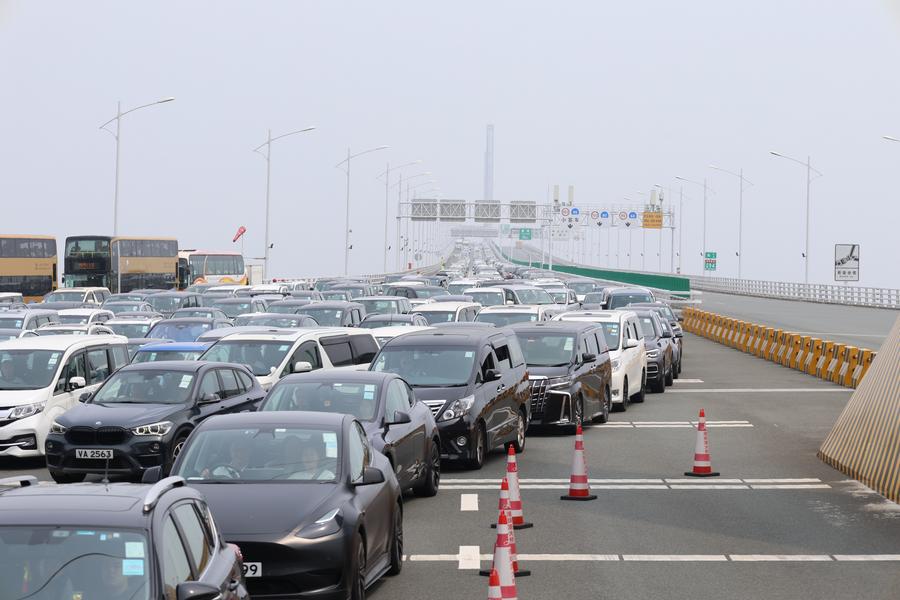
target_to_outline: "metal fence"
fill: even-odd
[[[801,301],[835,304],[863,306],[893,309],[900,309],[900,289],[863,287],[827,284],[810,284],[725,278],[701,277],[691,277],[691,287],[698,290]]]

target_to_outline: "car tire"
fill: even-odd
[[[514,448],[516,454],[524,453],[526,442],[526,431],[528,426],[526,417],[522,409],[520,410],[517,417],[515,439],[507,444],[507,451],[510,446]]]
[[[403,515],[402,506],[398,503],[395,509],[394,520],[394,530],[391,544],[390,559],[390,567],[387,574],[391,576],[397,575],[402,571],[403,549]]]
[[[572,420],[574,424],[566,427],[571,436],[576,434],[578,425],[584,423],[584,405],[583,398],[580,394],[575,397],[572,409],[573,411]]]
[[[484,463],[485,457],[487,453],[487,443],[484,425],[479,423],[476,427],[474,439],[472,441],[472,449],[471,454],[467,462],[468,467],[473,470],[480,470]]]
[[[630,399],[628,395],[628,381],[627,377],[623,379],[622,392],[622,402],[618,404],[611,405],[613,411],[618,412],[626,412]]]
[[[187,431],[177,434],[167,452],[166,463],[164,471],[165,476],[169,474],[174,464],[175,460],[183,447],[188,435]]]
[[[76,483],[83,482],[87,475],[83,473],[66,473],[58,471],[50,471],[50,475],[54,482],[59,484]]]
[[[665,378],[665,386],[672,386],[674,383],[674,378],[675,364],[671,364]]]
[[[603,402],[600,414],[592,419],[594,423],[602,424],[608,422],[609,414],[611,410],[611,393],[608,387],[605,388]]]
[[[678,379],[680,376],[680,359],[678,363],[673,363],[672,367],[672,371],[673,379]]]
[[[422,497],[432,497],[436,495],[439,489],[441,465],[440,452],[440,443],[438,439],[433,439],[430,445],[428,459],[429,463],[425,471],[424,479],[414,490],[416,495]]]
[[[351,566],[351,571],[350,580],[348,584],[350,600],[365,600],[366,591],[365,586],[366,553],[365,542],[362,536],[357,533],[354,546],[356,555]]]
[[[664,393],[666,385],[665,382],[665,377],[661,372],[653,382],[651,389],[653,393]]]
[[[645,371],[642,375],[642,384],[639,392],[634,395],[629,400],[634,403],[643,403],[645,399],[646,393],[646,375]]]

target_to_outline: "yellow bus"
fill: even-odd
[[[246,285],[248,281],[243,257],[239,252],[216,251],[209,251],[186,249],[178,252],[179,272],[179,287],[183,289],[192,285],[205,284],[225,285],[230,284]]]
[[[29,235],[0,235],[0,292],[20,292],[26,302],[38,301],[46,294],[57,288],[57,251],[55,238],[51,236]]]
[[[177,285],[178,263],[178,243],[175,238],[149,237],[113,237],[110,241],[110,290],[114,293],[120,293],[138,289],[175,289]]]

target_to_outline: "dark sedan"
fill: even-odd
[[[315,412],[260,412],[243,415],[227,415],[208,419],[192,434],[172,471],[203,493],[226,540],[239,546],[243,555],[247,585],[252,598],[314,598],[324,600],[363,599],[367,588],[385,574],[398,574],[402,568],[403,534],[401,489],[386,457],[372,447],[361,423],[350,415]]]
[[[363,424],[372,446],[388,457],[402,489],[412,488],[419,496],[434,496],[438,490],[440,478],[440,438],[430,407],[416,399],[413,391],[403,379],[394,374],[343,370],[320,370],[315,372],[291,375],[278,382],[269,392],[259,411],[308,411],[352,414]]]
[[[672,386],[674,378],[674,342],[671,330],[664,328],[656,312],[651,309],[633,309],[637,315],[642,329],[647,360],[647,382],[653,392],[658,393],[663,393],[666,386]]]

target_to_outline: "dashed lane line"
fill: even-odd
[[[478,494],[460,494],[460,510],[464,512],[471,511],[478,511],[479,509]]]
[[[590,487],[597,490],[808,490],[831,489],[831,485],[816,478],[725,479],[690,479],[673,478],[669,479],[589,479]],[[446,490],[498,490],[500,480],[490,479],[448,479],[444,478],[441,487]],[[534,479],[522,478],[520,482],[520,489],[539,490],[561,490],[568,489],[568,479]]]
[[[667,393],[676,394],[719,393],[719,394],[742,393],[852,393],[854,390],[850,388],[836,388],[825,387],[821,388],[707,388],[685,389],[671,389]]]
[[[604,429],[627,428],[627,429],[638,428],[696,428],[698,421],[610,421],[600,427]],[[721,420],[717,421],[706,421],[707,428],[751,428],[755,426],[747,420],[736,420],[724,421]]]
[[[704,383],[704,380],[695,378],[694,379],[688,378],[681,378],[673,380],[677,384],[683,384],[690,383],[688,384]]]
[[[900,562],[900,554],[518,554],[518,560],[524,563],[533,562],[736,562],[740,563],[755,562]],[[460,546],[457,554],[416,554],[404,555],[404,560],[410,562],[456,562],[459,570],[469,570],[480,569],[480,562],[493,560],[491,554],[481,554],[479,546]]]

